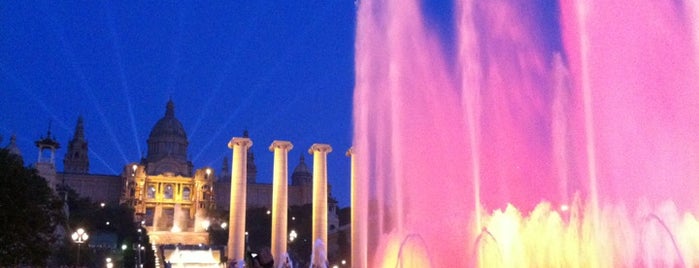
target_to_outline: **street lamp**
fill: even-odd
[[[71,238],[77,245],[78,243],[77,259],[77,263],[79,267],[80,264],[80,248],[83,243],[89,238],[89,236],[85,231],[83,228],[78,228],[74,233],[72,233]]]
[[[297,237],[297,234],[295,230],[291,230],[291,232],[289,234],[289,242],[293,242]]]
[[[145,249],[140,243],[136,244],[133,244],[133,249],[137,251],[137,267],[143,267],[141,256],[141,251]]]

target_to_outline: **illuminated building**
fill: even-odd
[[[40,149],[40,158],[36,165],[41,175],[49,181],[52,187],[63,185],[71,188],[82,197],[90,198],[94,202],[112,205],[127,204],[133,207],[137,221],[142,222],[148,230],[152,242],[159,245],[170,244],[208,244],[208,235],[204,227],[208,209],[226,210],[230,208],[231,168],[229,160],[224,158],[222,168],[215,171],[210,167],[195,168],[187,156],[189,142],[183,126],[175,115],[175,107],[172,101],[167,102],[164,116],[154,124],[147,141],[148,147],[147,155],[143,159],[126,164],[118,175],[90,173],[89,152],[89,124],[79,117],[74,132],[68,143],[63,159],[63,172],[56,171],[53,154],[61,147],[50,132],[47,137],[42,136],[37,143]],[[273,208],[273,183],[258,182],[254,150],[248,150],[246,154],[246,169],[245,208]],[[313,178],[312,171],[306,163],[305,158],[302,153],[290,176],[290,183],[287,188],[287,206],[297,206],[311,204],[313,200]],[[328,205],[330,233],[339,225],[336,213],[336,203],[332,202]],[[245,130],[243,137],[248,138],[248,134]]]
[[[156,244],[173,244],[182,243],[189,244],[208,243],[208,236],[204,224],[207,215],[207,210],[214,208],[213,189],[214,174],[211,168],[204,168],[193,170],[193,165],[187,158],[188,142],[186,134],[181,123],[175,116],[174,105],[173,101],[168,101],[164,117],[159,120],[152,129],[147,141],[148,147],[147,156],[138,163],[132,163],[125,166],[122,173],[123,183],[123,193],[121,202],[126,203],[133,207],[137,221],[141,221],[147,228],[152,242]]]

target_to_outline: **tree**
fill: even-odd
[[[0,149],[0,231],[0,266],[45,266],[51,251],[52,246],[58,239],[55,233],[56,227],[62,224],[65,219],[62,208],[62,203],[49,186],[44,178],[38,175],[37,170],[24,167],[22,160],[19,156],[12,154],[7,149]]]
[[[140,260],[144,267],[154,267],[154,254],[145,228],[140,227],[140,223],[134,222],[133,209],[127,205],[101,204],[80,195],[64,183],[56,187],[61,196],[65,196],[69,210],[69,217],[67,221],[67,230],[73,230],[84,227],[94,237],[98,234],[114,234],[117,240],[116,249],[104,248],[91,248],[89,239],[81,254],[81,264],[98,265],[103,263],[106,257],[111,257],[116,267],[133,267],[138,259],[138,250],[136,245],[141,244],[146,250],[141,252]],[[77,246],[66,236],[65,243],[57,251],[54,266],[72,266],[77,264],[76,255]],[[122,249],[123,244],[126,248]],[[137,231],[141,228],[141,232]]]

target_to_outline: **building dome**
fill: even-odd
[[[158,121],[151,130],[148,140],[148,154],[145,160],[149,164],[148,173],[152,174],[171,173],[184,175],[188,175],[192,172],[187,170],[184,166],[192,166],[187,160],[187,152],[188,142],[186,133],[180,121],[175,117],[174,108],[174,104],[171,99],[166,106],[165,116]]]
[[[149,141],[152,140],[162,139],[169,140],[178,140],[187,143],[187,139],[186,134],[182,125],[180,121],[175,117],[174,112],[174,104],[171,99],[166,106],[166,111],[165,116],[158,121],[152,129],[149,137]]]
[[[305,159],[303,155],[301,155],[299,164],[296,166],[292,174],[292,185],[311,185],[312,183],[312,173],[308,167],[305,163]]]

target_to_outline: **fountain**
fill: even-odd
[[[356,81],[354,101],[353,194],[357,217],[364,219],[351,228],[360,235],[354,267],[538,267],[699,266],[699,200],[695,193],[699,188],[699,74],[697,65],[699,26],[699,6],[690,1],[561,1],[558,22],[562,33],[556,36],[561,48],[547,40],[537,1],[455,1],[452,31],[439,32],[420,1],[359,1],[356,40]]]
[[[321,239],[317,239],[314,243],[311,258],[311,263],[309,267],[310,268],[328,268],[326,252],[325,250],[326,246]]]
[[[220,260],[221,253],[219,250],[213,251],[211,248],[191,246],[185,246],[182,248],[178,247],[171,247],[163,248],[163,254],[165,262],[169,263],[171,267],[209,267],[213,268],[217,267],[221,267]]]
[[[188,231],[188,212],[187,210],[182,208],[180,204],[175,204],[173,208],[173,213],[172,226],[170,231],[175,233],[179,232]]]

